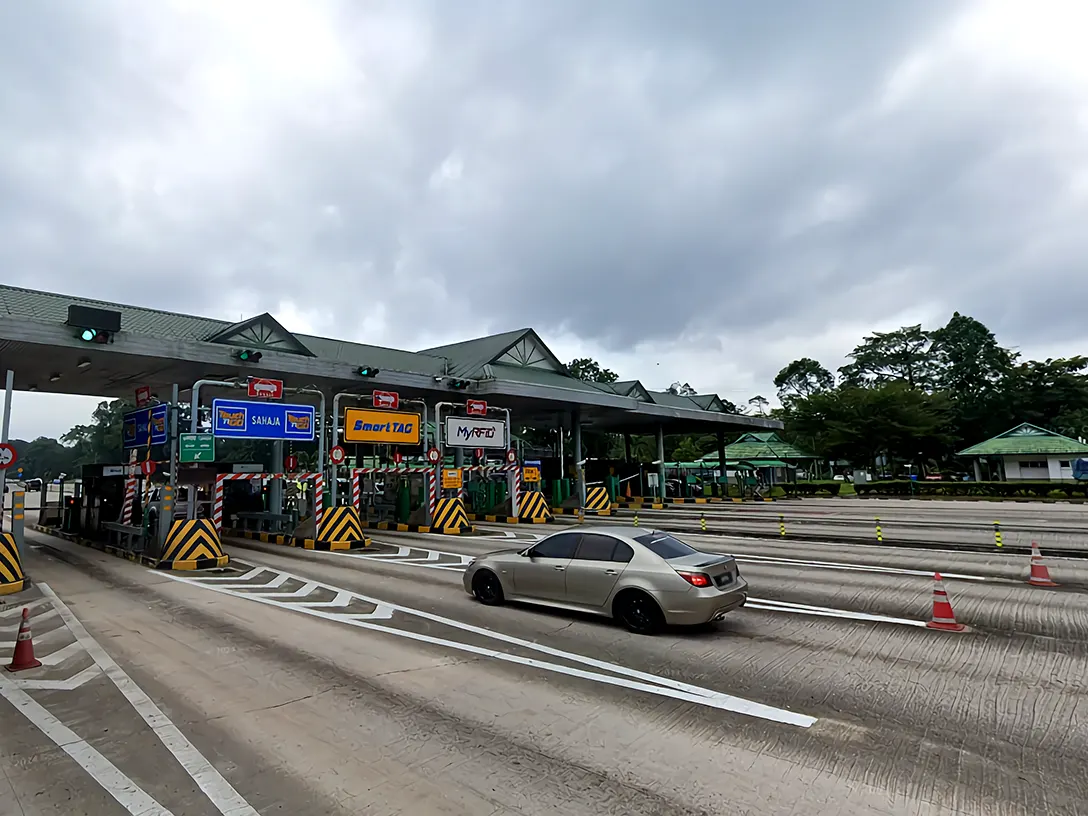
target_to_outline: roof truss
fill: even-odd
[[[249,319],[233,324],[209,337],[206,341],[218,344],[262,350],[273,351],[311,357],[316,355],[269,314],[265,313]]]
[[[529,330],[493,359],[489,362],[528,368],[534,368],[552,371],[559,373],[566,373],[565,367],[537,336],[534,331]]]

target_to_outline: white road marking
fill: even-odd
[[[223,816],[261,816],[248,803],[193,745],[150,698],[123,670],[89,633],[83,625],[47,584],[40,583],[40,589],[58,611],[68,628],[102,671],[107,675],[160,740]]]
[[[40,613],[32,613],[30,618],[32,627],[49,620],[57,616],[56,609],[48,609]],[[21,610],[20,616],[14,617],[10,620],[0,624],[0,631],[5,632],[13,632],[17,633],[18,629],[21,624]]]
[[[167,574],[172,580],[203,587],[213,591],[297,611],[301,613],[369,630],[513,663],[616,686],[686,701],[782,723],[806,728],[817,722],[815,718],[704,688],[553,648],[423,611],[383,601],[352,592],[353,597],[376,606],[376,611],[400,612],[524,649],[540,652],[568,662],[579,663],[612,674],[603,674],[446,639],[393,628],[372,622],[377,614],[348,616],[282,602],[264,593],[247,593],[211,584],[203,584],[199,577]],[[300,576],[287,573],[289,577],[333,591],[344,591],[337,587],[310,581]]]
[[[16,604],[9,607],[0,608],[0,619],[16,618],[21,617],[23,608],[27,608],[31,610],[31,618],[35,615],[34,609],[44,604],[46,600],[37,598],[31,601]]]
[[[24,689],[43,690],[56,690],[71,691],[77,689],[85,683],[101,674],[101,669],[97,665],[93,665],[65,680],[33,679],[15,677],[14,681],[17,686]],[[45,659],[41,661],[47,665]]]
[[[905,568],[836,562],[818,561],[770,556],[743,554],[734,554],[735,559],[739,562],[791,565],[812,567],[818,569],[823,569],[882,573],[925,577],[931,579],[935,571]],[[943,577],[982,582],[993,579],[983,576],[940,571]]]
[[[76,641],[56,651],[46,655],[36,655],[41,662],[47,666],[51,666],[58,665],[66,660],[79,654],[83,654],[83,649],[80,643]]]
[[[840,618],[865,621],[906,625],[925,628],[926,623],[922,621],[884,616],[875,614],[844,610],[793,603],[754,598],[750,598],[744,607],[767,611],[782,612],[805,615]]]
[[[94,748],[72,731],[10,679],[0,674],[0,695],[9,701],[18,711],[67,754],[83,769],[132,816],[173,816],[172,812],[161,805]]]

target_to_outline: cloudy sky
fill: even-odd
[[[677,379],[740,402],[773,391],[773,374],[797,356],[814,356],[834,369],[863,333],[921,321],[936,326],[957,309],[985,321],[1004,343],[1038,356],[1084,352],[1088,221],[1088,4],[1081,2],[795,0],[773,4],[739,0],[236,0],[39,0],[0,6],[0,282],[232,319],[269,310],[291,329],[410,349],[532,325],[563,359],[592,355],[621,374],[660,388]],[[12,435],[59,434],[88,414],[86,401],[22,394],[13,415]]]

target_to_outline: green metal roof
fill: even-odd
[[[1066,436],[1045,429],[1030,423],[1023,423],[1017,427],[961,451],[956,455],[969,457],[1062,454],[1072,455],[1088,454],[1088,445]]]
[[[727,464],[731,461],[737,460],[754,461],[759,460],[774,461],[805,460],[819,458],[814,455],[782,440],[778,435],[772,432],[745,433],[726,447]],[[705,461],[717,462],[719,457],[715,450],[700,458]]]

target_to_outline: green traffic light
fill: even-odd
[[[84,341],[92,341],[96,338],[97,332],[92,329],[84,329],[81,334],[81,339]]]
[[[239,359],[243,361],[248,360],[250,356],[250,352],[248,350],[244,350],[239,353]]]

